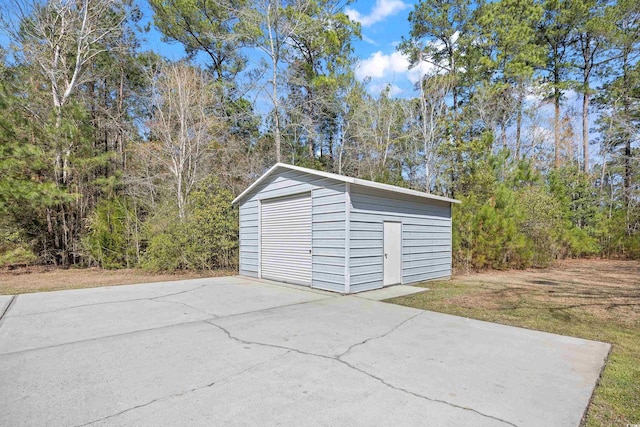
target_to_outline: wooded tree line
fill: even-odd
[[[146,44],[141,12],[132,0],[9,0],[2,11],[3,40],[0,70],[0,264],[47,263],[64,266],[97,264],[109,268],[141,266],[153,269],[203,269],[236,266],[238,239],[237,212],[229,202],[276,160],[459,198],[463,203],[454,208],[454,264],[459,268],[499,268],[544,265],[556,258],[582,256],[640,257],[640,4],[633,0],[604,1],[588,0],[422,0],[411,11],[405,37],[398,48],[414,65],[429,64],[410,97],[393,97],[391,86],[375,94],[369,83],[356,80],[353,43],[360,38],[360,26],[344,13],[344,0],[150,0],[154,24],[167,41],[182,44],[188,57],[172,62]]]

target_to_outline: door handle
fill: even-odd
[[[384,256],[386,258],[388,258],[388,253],[385,253]]]

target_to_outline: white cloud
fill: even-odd
[[[388,17],[396,14],[405,9],[411,6],[400,0],[376,0],[375,4],[368,15],[364,15],[352,8],[345,8],[346,15],[351,19],[360,23],[363,27],[367,27],[384,20]]]
[[[372,85],[368,87],[369,92],[375,95],[378,95],[388,88],[389,90],[389,94],[392,98],[404,92],[404,90],[398,86],[394,84],[388,83],[378,83]]]
[[[374,40],[367,36],[363,34],[361,36],[363,41],[364,41],[369,44],[376,46],[380,45]]]
[[[355,72],[356,76],[359,80],[363,80],[368,77],[375,79],[382,78],[395,73],[407,73],[409,62],[405,56],[399,52],[394,52],[388,55],[381,52],[383,51],[377,51],[368,58],[361,61],[357,66]]]
[[[426,62],[421,62],[414,67],[409,69],[410,62],[405,55],[397,51],[390,54],[385,54],[381,51],[377,51],[368,58],[361,61],[357,66],[355,70],[356,78],[362,81],[368,77],[372,79],[385,79],[389,80],[394,79],[398,76],[403,76],[412,83],[416,83],[421,79],[423,75],[433,72],[434,66]]]
[[[433,64],[426,62],[420,62],[414,67],[407,71],[407,77],[412,83],[416,83],[422,79],[424,75],[430,74],[434,72],[435,68]]]

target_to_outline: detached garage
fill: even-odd
[[[277,163],[233,201],[240,208],[240,275],[274,280],[343,293],[354,293],[397,284],[406,284],[451,276],[451,205],[460,201],[403,188],[285,164]]]

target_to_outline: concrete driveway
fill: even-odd
[[[291,425],[574,426],[579,424],[610,346],[606,344],[504,326],[388,304],[357,296],[344,296],[238,277],[230,277],[19,295],[0,322],[0,426],[163,425]],[[0,314],[10,298],[0,297]]]

